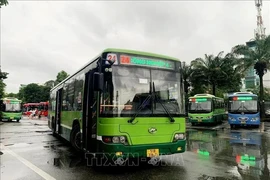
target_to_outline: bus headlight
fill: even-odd
[[[228,116],[230,117],[228,119],[232,121],[236,121],[236,119],[232,117]]]
[[[115,143],[119,143],[120,142],[119,137],[116,136],[112,138],[112,142]]]
[[[121,143],[123,143],[123,145],[126,141],[126,138],[124,136],[120,136],[120,138],[119,138]]]
[[[259,120],[259,117],[254,117],[256,118],[252,118],[251,121],[255,121]]]
[[[181,140],[185,139],[185,134],[183,133],[176,133],[174,136],[174,141]]]

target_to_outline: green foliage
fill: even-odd
[[[20,89],[18,95],[19,99],[23,99],[21,100],[25,103],[26,102],[30,103],[28,102],[34,103],[48,101],[49,99],[49,97],[50,87],[40,85],[33,83],[29,84],[27,86]]]
[[[0,6],[1,8],[4,4],[5,6],[9,4],[7,0],[1,0]]]
[[[52,88],[53,86],[54,88],[55,81],[53,80],[48,80],[50,81],[46,81],[44,84],[44,86]]]
[[[40,85],[33,83],[26,85],[28,86],[22,87],[21,87],[17,95],[16,96],[23,101],[23,103],[29,102],[27,103],[34,102],[44,102],[49,100],[50,93],[50,89],[56,85],[57,83],[55,82],[58,82],[58,83],[65,79],[69,75],[64,71],[62,71],[58,73],[55,81],[54,80],[50,80],[45,82],[44,85]]]
[[[270,101],[270,89],[264,88],[264,100],[269,101]],[[252,89],[248,89],[248,91],[250,91],[255,94],[257,94],[260,99],[260,87],[258,86]]]
[[[55,82],[55,86],[56,85],[65,79],[70,75],[68,74],[64,71],[62,71],[64,70],[60,71],[57,75]]]
[[[199,93],[210,93],[216,95],[217,91],[222,90],[229,91],[240,90],[242,73],[241,75],[241,66],[239,66],[237,61],[233,55],[229,53],[223,57],[223,52],[220,52],[217,56],[211,55],[205,55],[205,58],[198,58],[192,61],[191,64],[193,72],[191,74],[190,81],[192,85],[193,89],[191,95]]]
[[[263,100],[264,96],[263,84],[263,77],[270,68],[269,63],[270,65],[270,36],[265,37],[267,38],[262,39],[256,38],[255,41],[249,42],[250,45],[242,45],[238,45],[232,48],[232,53],[236,55],[238,57],[239,63],[239,65],[240,63],[246,72],[248,69],[253,67],[255,70],[260,79],[260,93],[259,93]],[[251,45],[252,45],[253,49],[251,49]]]
[[[17,98],[17,95],[19,94],[13,93],[7,93],[7,95],[6,93],[4,97],[13,97]]]
[[[3,80],[7,78],[8,73],[4,72],[3,73],[0,69],[0,100],[1,100],[4,96],[4,95],[5,90],[4,92],[6,85]],[[2,120],[2,111],[0,111],[0,120]],[[0,109],[2,109],[2,102],[0,101],[0,105]]]
[[[6,85],[4,82],[4,79],[6,79],[8,74],[9,73],[3,72],[2,73],[0,69],[0,99],[4,97],[5,93],[4,95],[4,92]]]

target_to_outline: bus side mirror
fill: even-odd
[[[103,91],[104,87],[104,74],[102,73],[96,72],[94,73],[94,77],[93,81],[94,80],[93,84],[94,88],[94,91]]]

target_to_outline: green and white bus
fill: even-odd
[[[50,93],[49,119],[48,123],[53,133],[59,135],[69,141],[79,151],[91,153],[109,153],[121,158],[138,157],[148,158],[165,154],[183,153],[185,150],[186,140],[185,136],[186,128],[185,124],[184,95],[181,71],[181,62],[176,58],[150,53],[131,50],[117,49],[106,49],[100,54],[72,75],[68,77],[52,89]]]
[[[22,117],[22,107],[21,100],[20,100],[16,98],[11,97],[7,97],[2,99],[1,100],[1,107],[2,119],[10,121],[15,120],[17,120],[18,123]]]
[[[197,94],[192,97],[189,97],[189,108],[188,112],[189,120],[190,121],[192,125],[206,123],[217,123],[221,122],[226,119],[226,115],[224,99],[215,96],[210,94]]]

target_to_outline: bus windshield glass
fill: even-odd
[[[212,102],[211,98],[192,98],[194,99],[190,99],[189,104],[189,112],[192,113],[204,113],[211,112],[212,108]]]
[[[257,100],[251,100],[247,101],[229,101],[229,107],[228,111],[231,113],[242,113],[240,112],[249,113],[254,113],[258,112],[258,104]]]
[[[21,104],[18,102],[13,102],[7,103],[9,102],[4,102],[3,107],[4,105],[4,112],[20,112],[21,110]]]
[[[101,100],[101,116],[131,117],[135,115],[140,116],[168,116],[165,109],[168,109],[170,116],[179,116],[180,114],[184,114],[183,105],[183,99],[180,93],[180,72],[175,70],[153,69],[145,67],[129,66],[112,66],[111,72],[105,70],[105,90],[102,95]],[[156,95],[153,99],[152,95],[155,93]]]

